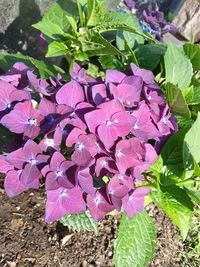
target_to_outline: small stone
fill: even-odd
[[[69,234],[71,235],[67,235],[62,239],[61,244],[63,246],[68,242],[73,235],[74,234]]]

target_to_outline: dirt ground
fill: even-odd
[[[92,232],[82,232],[78,233],[70,232],[69,229],[58,222],[47,224],[44,221],[44,214],[45,196],[42,189],[35,191],[31,191],[25,192],[14,198],[8,198],[5,194],[3,188],[3,180],[1,177],[0,202],[0,267],[27,267],[31,266],[46,267],[92,267],[96,266],[101,267],[109,267],[114,266],[113,261],[113,250],[114,242],[117,236],[117,231],[120,220],[120,216],[115,217],[107,216],[99,225],[99,234],[96,235]],[[180,244],[177,229],[163,212],[152,204],[147,207],[147,209],[155,223],[157,229],[158,243],[158,250],[150,267],[164,266],[162,267],[175,266],[182,266],[180,252],[183,248]]]

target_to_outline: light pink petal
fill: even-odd
[[[83,102],[84,100],[84,94],[83,89],[78,82],[74,81],[72,81],[62,86],[59,90],[56,95],[56,99],[59,105],[60,104],[64,104],[74,108],[79,102]]]

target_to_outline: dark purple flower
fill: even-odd
[[[146,141],[150,139],[154,139],[160,136],[161,134],[158,130],[155,125],[151,119],[150,109],[149,108],[145,103],[144,101],[141,101],[138,110],[134,110],[132,113],[132,115],[134,119],[133,127],[132,127],[131,131],[133,134],[135,136],[141,140],[142,140]]]
[[[106,192],[106,188],[105,187],[97,191],[93,194],[87,196],[87,204],[90,212],[95,221],[98,221],[102,219],[106,214],[106,213],[110,212],[114,210],[114,207],[109,200],[109,199]]]
[[[41,33],[38,34],[38,35],[40,43],[40,46],[43,48],[47,48],[47,44],[48,45],[46,40],[43,34]]]

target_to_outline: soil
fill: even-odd
[[[50,267],[92,267],[96,266],[101,267],[109,267],[114,266],[113,261],[113,249],[120,221],[120,215],[114,216],[108,216],[100,222],[98,236],[91,232],[84,232],[76,233],[70,231],[59,222],[55,222],[47,224],[44,221],[44,217],[45,195],[42,189],[35,191],[27,191],[14,198],[8,198],[3,189],[3,180],[1,177],[0,192],[0,241],[0,267],[27,267],[36,266],[41,267],[45,266]],[[163,212],[152,204],[147,207],[147,210],[154,221],[157,229],[158,243],[158,249],[153,261],[151,267],[161,266],[165,267],[170,266],[182,266],[180,263],[180,257],[177,251],[181,251],[177,229]]]

